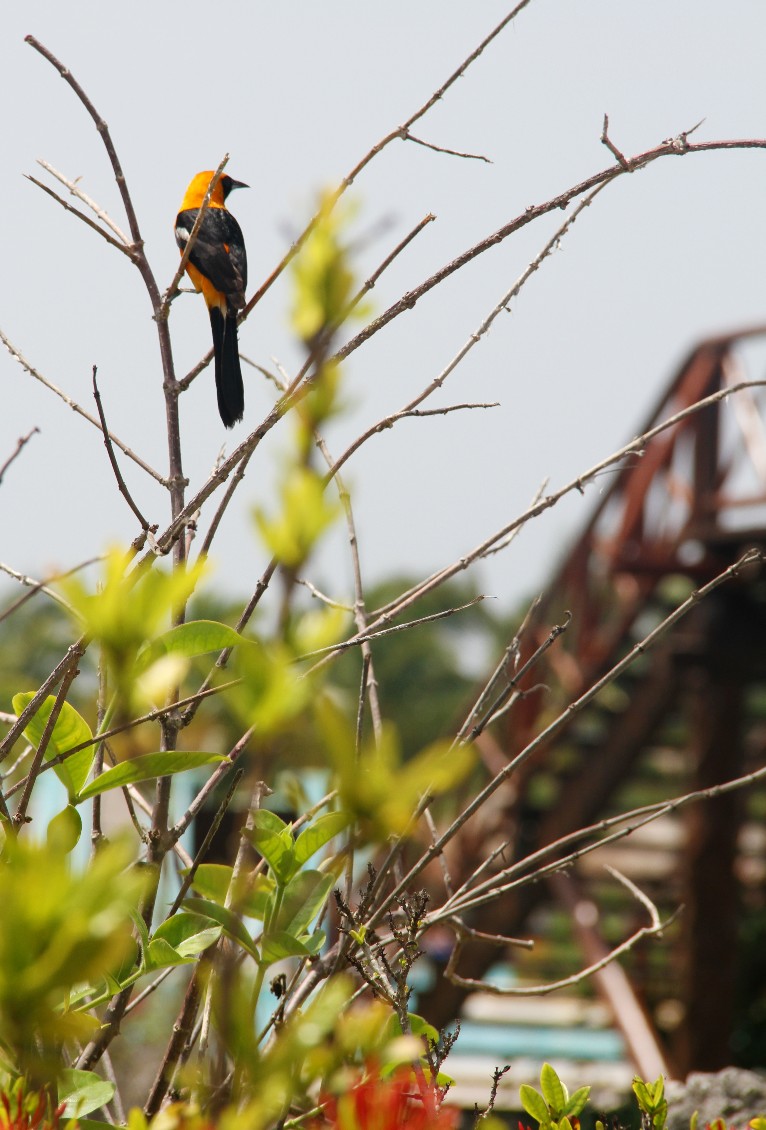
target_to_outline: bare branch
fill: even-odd
[[[57,69],[62,78],[69,84],[91,117],[107,151],[128,218],[133,244],[138,247],[143,243],[134,209],[128,190],[126,181],[111,138],[107,124],[101,117],[82,88],[68,69],[45,47],[33,35],[27,35],[24,40]]]
[[[225,796],[222,801],[197,853],[183,881],[169,912],[167,918],[171,917],[178,911],[189,889],[192,885],[199,865],[205,859],[213,839],[217,832],[225,814],[244,775],[244,769],[239,769],[235,773]]]
[[[55,394],[75,412],[101,431],[101,425],[98,419],[91,415],[76,402],[40,373],[13,344],[0,329],[0,340],[14,359],[21,365],[24,370]],[[109,436],[111,441],[127,456],[153,478],[163,486],[169,487],[170,483],[153,468],[139,457],[125,444],[110,431]]]
[[[640,928],[622,943],[611,950],[606,956],[571,976],[546,984],[534,986],[501,986],[471,978],[464,978],[457,973],[455,967],[459,958],[460,949],[459,942],[453,950],[444,975],[453,983],[462,987],[500,996],[536,996],[545,995],[556,990],[579,984],[633,948],[642,939],[658,935],[676,918],[678,911],[662,922],[655,906],[636,886],[613,868],[609,868],[610,872],[647,908],[650,914],[650,924]]]
[[[65,654],[25,708],[0,744],[0,764],[9,755],[16,741],[49,693],[67,674],[70,668],[76,668],[80,658],[85,654],[87,639],[83,636],[68,648]]]
[[[475,703],[458,732],[456,740],[463,740],[470,730],[474,720],[484,708],[488,699],[501,679],[507,679],[512,664],[515,673],[517,667],[520,651],[520,643],[525,633],[533,614],[539,605],[541,597],[537,596],[530,605],[522,622],[493,672],[480,693]]]
[[[332,196],[330,206],[334,207],[343,195],[369,163],[395,140],[407,140],[411,126],[428,112],[466,72],[490,44],[521,11],[529,4],[530,0],[521,0],[514,7],[464,60],[440,87],[400,126],[392,130],[374,144],[342,180]],[[246,318],[297,254],[315,228],[320,216],[318,211],[294,241],[279,263],[252,296],[239,317],[240,322]],[[211,349],[180,383],[182,389],[188,386],[194,379],[211,361],[213,355]]]
[[[34,434],[39,434],[40,430],[36,425],[25,435],[18,439],[16,447],[14,451],[0,467],[0,484],[6,472],[14,461],[17,459],[24,447],[30,440]]]
[[[310,581],[304,578],[296,577],[294,582],[308,589],[312,596],[328,606],[351,613],[353,609],[352,605],[345,604],[335,600],[323,593]]]
[[[454,156],[459,158],[480,161],[488,164],[492,164],[491,159],[483,155],[463,152],[433,144],[417,137],[407,131],[403,139],[414,143],[436,152]]]
[[[56,696],[55,701],[45,725],[41,738],[28,774],[26,784],[13,819],[14,826],[18,829],[28,820],[26,814],[31,798],[31,794],[52,736],[53,731],[62,709],[72,682],[79,673],[77,663],[70,663],[64,672]]]
[[[132,243],[128,237],[111,218],[106,211],[84,192],[80,188],[76,181],[70,180],[45,160],[38,159],[37,163],[68,189],[70,193],[87,205],[99,219],[111,229],[120,242],[120,249],[130,254]],[[107,234],[96,225],[96,229],[107,238]],[[81,217],[86,218],[78,212]]]
[[[398,632],[404,631],[455,615],[476,605],[489,598],[484,594],[480,594],[466,603],[410,621],[353,637],[352,639],[311,651],[297,657],[295,661],[299,662],[312,658],[339,652],[366,642],[370,642]],[[320,667],[320,663],[309,669],[309,674]]]
[[[92,373],[93,392],[95,399],[108,456],[117,481],[118,487],[144,532],[148,531],[152,528],[135,503],[129,491],[119,468],[113,449],[111,437],[107,426],[100,394],[97,383],[97,367],[93,364]],[[157,529],[156,524],[153,529]]]
[[[462,741],[467,742],[472,741],[498,717],[508,699],[518,687],[521,680],[539,661],[542,656],[568,628],[572,619],[572,613],[567,611],[561,624],[556,625],[552,628],[544,641],[538,646],[530,657],[514,675],[507,679],[506,685],[487,709],[482,717],[475,722]]]
[[[43,182],[27,173],[24,177],[56,201],[67,211],[71,213],[100,235],[112,246],[130,258],[134,259],[134,254],[130,246],[126,246],[118,240],[114,238],[99,225],[83,212],[71,205]]]
[[[561,192],[541,205],[531,205],[520,215],[462,253],[416,287],[409,291],[369,324],[337,352],[334,359],[339,360],[346,358],[366,341],[399,315],[414,308],[419,299],[465,265],[543,215],[568,206],[573,199],[615,180],[629,171],[618,162]],[[705,143],[691,144],[682,140],[687,135],[681,134],[627,160],[631,171],[644,167],[663,157],[724,150],[766,149],[766,139],[749,139],[714,141]]]
[[[624,155],[614,144],[609,137],[608,133],[609,121],[608,115],[604,114],[602,131],[600,140],[606,146],[622,167],[624,171],[629,172],[633,171],[634,166],[626,159]]]
[[[213,792],[227,772],[235,765],[244,751],[254,731],[254,727],[250,727],[240,738],[229,753],[226,759],[219,764],[200,790],[183,815],[170,830],[170,836],[174,841],[178,841],[202,807],[205,801]],[[236,783],[242,778],[235,775]]]
[[[474,797],[434,845],[427,849],[386,898],[384,903],[375,913],[370,921],[370,926],[380,921],[388,905],[411,886],[414,880],[437,855],[462,826],[480,809],[490,796],[524,764],[540,746],[546,744],[578,713],[632,664],[638,656],[648,650],[696,605],[717,588],[736,576],[749,565],[764,558],[762,553],[756,549],[745,552],[737,561],[691,595],[638,643],[600,679],[568,706],[518,754],[501,769]]]
[[[22,585],[31,590],[7,607],[0,615],[0,623],[8,617],[37,593],[42,592],[63,607],[70,614],[75,617],[77,615],[73,607],[53,589],[47,586],[52,583],[63,579],[102,560],[101,555],[87,560],[61,573],[55,574],[45,582],[38,581],[13,569],[5,563],[0,562],[0,571],[4,572]]]
[[[448,364],[429,385],[401,410],[368,429],[350,445],[333,466],[331,476],[375,433],[391,426],[398,419],[425,413],[417,413],[417,407],[441,387],[467,355],[485,336],[500,313],[509,309],[509,303],[517,297],[523,287],[544,261],[558,246],[583,210],[587,208],[604,185],[583,199],[546,243],[541,251],[514,283],[504,294],[492,310],[462,346]]]
[[[717,403],[742,390],[766,386],[766,380],[745,382],[724,388],[671,416],[596,464],[556,491],[541,498],[519,516],[449,566],[435,573],[409,590],[393,601],[377,610],[375,619],[370,626],[371,631],[408,608],[419,599],[467,568],[472,563],[490,554],[513,532],[555,505],[565,496],[576,491],[582,494],[586,485],[595,480],[600,473],[633,455],[641,455],[650,441],[663,432],[672,428],[709,405]]]

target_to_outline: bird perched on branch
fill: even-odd
[[[212,329],[215,361],[215,377],[219,412],[225,427],[231,427],[242,418],[244,410],[244,390],[238,350],[237,313],[244,307],[247,278],[246,252],[242,232],[237,221],[226,208],[226,199],[233,189],[249,186],[223,174],[214,188],[190,252],[186,270],[197,292],[202,293],[208,307]],[[187,188],[175,224],[176,243],[183,254],[214,174],[214,171],[202,171],[194,177]]]

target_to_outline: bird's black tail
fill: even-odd
[[[225,427],[231,427],[243,417],[244,407],[244,390],[238,350],[237,323],[236,312],[230,311],[225,315],[218,307],[212,306],[209,311],[213,337],[215,362],[215,377],[219,412]]]

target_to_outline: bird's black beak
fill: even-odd
[[[232,190],[240,188],[246,188],[251,187],[245,183],[235,180],[227,175],[223,175],[220,180],[221,187],[222,186],[224,201]]]

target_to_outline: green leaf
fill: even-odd
[[[64,702],[45,752],[45,759],[50,760],[81,744],[92,740],[92,732],[87,723],[74,707]],[[86,782],[94,757],[94,747],[90,744],[55,767],[54,772],[67,790],[71,801]],[[24,733],[29,743],[38,748],[55,702],[55,696],[47,696],[25,729]],[[26,692],[13,695],[12,706],[17,715],[22,713],[35,696],[35,692]]]
[[[231,627],[215,621],[205,620],[197,620],[188,622],[173,628],[163,634],[146,646],[138,656],[136,666],[138,671],[143,671],[159,659],[169,654],[176,654],[190,658],[231,647],[248,641]]]
[[[72,805],[68,806],[52,818],[48,825],[46,833],[47,844],[51,850],[67,855],[72,851],[79,841],[82,830],[82,822],[79,812]]]
[[[319,929],[310,934],[306,934],[299,937],[298,940],[310,955],[316,955],[320,952],[326,941],[326,934],[324,930]]]
[[[205,950],[220,937],[223,928],[219,924],[211,925],[210,919],[206,916],[181,912],[168,919],[159,926],[153,936],[153,941],[164,940],[183,958],[193,957]]]
[[[567,1103],[563,1112],[567,1117],[577,1117],[582,1111],[587,1103],[590,1091],[590,1086],[585,1086],[578,1089],[572,1094]]]
[[[267,810],[259,810],[254,815],[254,826],[248,833],[248,837],[266,861],[278,882],[283,885],[295,874],[297,867],[295,860],[292,834],[287,825],[275,814]]]
[[[110,551],[104,561],[98,592],[90,592],[78,577],[68,577],[60,586],[82,620],[86,633],[104,645],[118,679],[131,676],[137,654],[147,641],[157,636],[179,606],[184,606],[199,582],[206,568],[204,558],[183,569],[165,570],[156,566],[132,571],[133,554],[116,548]]]
[[[269,519],[261,508],[256,509],[255,516],[261,537],[272,555],[276,556],[283,565],[294,568],[304,561],[321,535],[341,512],[340,505],[327,499],[322,477],[311,468],[300,465],[291,468],[281,484],[280,493],[280,504],[276,517]]]
[[[568,1094],[566,1089],[552,1065],[546,1062],[542,1068],[540,1077],[542,1094],[550,1109],[554,1119],[559,1119],[566,1105],[568,1098]]]
[[[170,751],[145,754],[121,763],[106,771],[83,789],[74,800],[79,803],[113,789],[218,763],[227,759],[221,755],[203,752]]]
[[[564,1116],[560,1120],[558,1124],[558,1130],[572,1130],[572,1126],[570,1121],[568,1117]]]
[[[319,850],[343,830],[350,822],[350,815],[344,812],[331,812],[319,817],[295,839],[295,860],[298,866],[302,866],[306,862]]]
[[[273,880],[265,876],[256,876],[254,880],[249,875],[243,874],[236,889],[232,893],[233,897],[232,902],[233,907],[244,916],[264,921],[269,900],[274,888]],[[227,865],[215,864],[202,864],[196,871],[193,884],[194,888],[200,895],[221,905],[225,905],[232,879],[233,868]]]
[[[231,866],[219,864],[202,864],[197,869],[194,875],[193,886],[200,896],[211,900],[219,905],[224,905],[230,886],[233,870]],[[190,869],[183,869],[182,874],[184,878],[188,875]]]
[[[60,1101],[66,1103],[63,1117],[72,1118],[86,1114],[101,1107],[112,1100],[116,1087],[93,1072],[71,1069],[62,1069],[58,1077],[58,1096]]]
[[[309,956],[310,952],[304,945],[291,935],[283,931],[277,931],[263,936],[260,942],[261,953],[264,964],[269,965],[284,958],[296,956],[301,957]]]
[[[636,1077],[633,1081],[632,1088],[636,1097],[639,1107],[644,1112],[648,1112],[648,1109],[651,1104],[651,1097],[646,1085],[642,1080]]]
[[[435,1027],[418,1014],[407,1012],[411,1034],[423,1038],[430,1043],[437,1044],[439,1039],[439,1033]],[[404,1035],[398,1015],[392,1012],[387,1025],[387,1039],[392,1040]]]
[[[319,912],[335,883],[333,875],[325,875],[315,870],[306,870],[294,876],[287,884],[277,918],[273,925],[273,929],[287,931],[292,937],[298,937],[305,932],[311,922]]]
[[[466,747],[451,749],[449,741],[434,742],[404,763],[397,734],[391,726],[385,725],[376,744],[366,743],[358,759],[354,752],[353,733],[347,724],[339,723],[336,708],[326,700],[319,700],[316,707],[318,720],[338,773],[342,806],[361,822],[363,834],[371,839],[386,839],[390,834],[401,835],[406,832],[414,811],[424,794],[437,794],[453,787],[468,773],[475,755]]]
[[[259,961],[259,955],[252,939],[237,915],[225,908],[207,900],[196,898],[187,898],[184,902],[184,906],[194,912],[203,915],[222,926],[225,933],[233,940],[239,943],[245,951]]]
[[[279,732],[311,704],[314,696],[317,679],[301,671],[295,660],[295,652],[281,640],[237,649],[234,670],[241,680],[241,685],[229,692],[228,700],[248,726],[254,725],[261,737]]]
[[[279,817],[276,813],[266,809],[258,809],[253,815],[254,826],[264,831],[268,831],[278,835],[283,832],[290,831],[289,825]]]
[[[439,1040],[439,1033],[435,1027],[422,1017],[414,1013],[408,1013],[410,1028],[413,1035],[422,1037],[432,1044],[437,1044]]]
[[[137,931],[142,952],[145,957],[150,941],[149,933],[143,917],[136,909],[129,914]]]
[[[531,1115],[543,1126],[550,1125],[550,1119],[547,1105],[542,1095],[534,1088],[523,1083],[520,1088],[520,1098],[525,1111]]]
[[[295,331],[304,341],[309,342],[326,326],[334,326],[345,313],[354,288],[354,276],[349,263],[349,257],[343,234],[344,216],[334,209],[335,200],[327,193],[321,201],[318,219],[291,267],[294,289],[291,323]]]
[[[182,957],[164,938],[155,938],[150,941],[146,955],[144,972],[151,972],[161,969],[188,963],[194,959]]]

